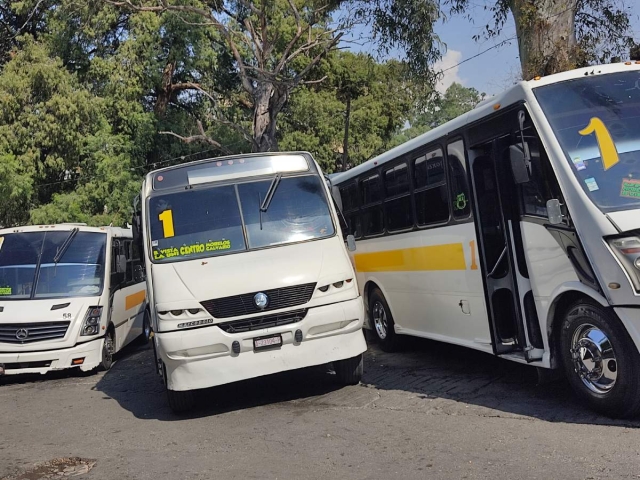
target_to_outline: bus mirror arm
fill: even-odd
[[[528,144],[524,141],[524,125],[526,117],[524,110],[520,110],[518,113],[518,118],[520,138],[521,142],[520,145],[511,145],[509,149],[511,167],[514,178],[515,184],[521,184],[529,182],[530,178],[530,167],[531,157]]]

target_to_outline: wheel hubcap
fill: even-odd
[[[573,335],[571,352],[574,365],[574,370],[587,388],[593,392],[601,394],[609,392],[614,387],[617,377],[617,360],[611,342],[601,329],[589,324],[585,324],[577,328]]]
[[[387,337],[388,325],[386,312],[384,307],[381,302],[377,301],[374,304],[372,311],[372,315],[375,329],[377,334],[379,338],[383,340]]]

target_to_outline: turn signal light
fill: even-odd
[[[82,365],[84,362],[84,357],[80,358],[77,358],[72,360],[71,364],[74,365]]]

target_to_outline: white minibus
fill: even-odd
[[[500,95],[489,99],[470,112],[331,179],[333,192],[358,246],[352,257],[367,310],[367,321],[384,349],[394,350],[400,335],[413,335],[473,348],[545,369],[563,369],[577,394],[596,410],[613,417],[631,417],[640,411],[640,61],[580,69],[520,83]]]
[[[263,153],[211,159],[174,166],[149,173],[143,183],[139,213],[134,214],[134,230],[140,230],[147,262],[147,274],[157,366],[165,382],[170,407],[176,412],[190,409],[194,402],[194,390],[289,370],[333,362],[337,380],[346,384],[358,383],[362,374],[362,354],[366,348],[362,327],[364,315],[363,306],[334,205],[319,167],[309,153]]]
[[[150,333],[150,316],[147,308],[145,274],[138,248],[132,241],[132,230],[115,227],[89,227],[82,224],[57,224],[0,229],[0,375],[39,373],[72,368],[88,371],[98,368],[107,370],[112,366],[114,354],[137,337],[143,343],[148,341]]]

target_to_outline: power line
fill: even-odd
[[[497,44],[482,51],[475,55],[465,59],[458,63],[441,71],[440,74],[445,72],[453,69],[490,51],[496,48],[498,48],[511,41],[517,38],[517,35],[514,36],[502,41]]]

